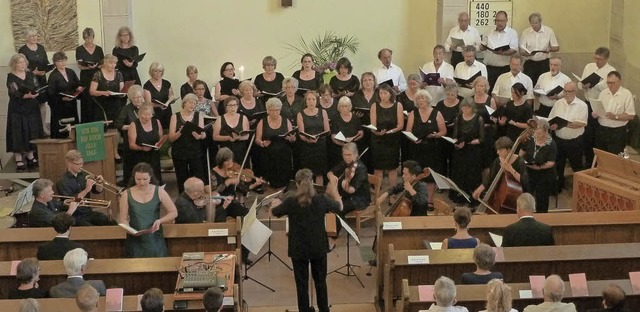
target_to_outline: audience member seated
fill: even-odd
[[[602,295],[603,299],[602,304],[603,308],[594,309],[586,310],[589,312],[622,312],[626,311],[624,308],[626,294],[623,289],[619,286],[615,284],[611,284],[602,291]]]
[[[88,255],[86,251],[79,248],[68,251],[63,260],[68,277],[67,281],[54,286],[50,290],[50,296],[56,298],[72,298],[76,297],[76,292],[85,282],[88,283],[96,289],[102,297],[106,294],[106,288],[104,282],[100,280],[84,280],[83,275],[85,271],[88,259]]]
[[[521,220],[505,228],[502,247],[533,246],[542,246],[555,244],[551,227],[534,219],[533,213],[535,210],[535,200],[530,193],[524,193],[517,198],[517,215]]]
[[[98,312],[98,305],[99,293],[94,287],[87,283],[85,283],[79,288],[78,288],[75,300],[76,300],[76,304],[81,312]]]
[[[52,226],[52,218],[63,208],[63,204],[61,201],[53,200],[54,191],[53,190],[53,181],[46,179],[37,179],[33,185],[33,195],[35,199],[32,205],[32,207],[29,213],[29,225],[32,227],[41,227]],[[79,203],[77,202],[71,202],[65,213],[71,216],[77,208]]]
[[[18,264],[16,278],[19,284],[18,289],[12,289],[9,294],[9,299],[39,298],[45,298],[49,296],[47,291],[38,287],[39,275],[39,264],[37,258],[28,258],[23,260]]]
[[[543,292],[544,302],[537,305],[529,305],[522,311],[525,312],[576,312],[576,306],[572,303],[565,303],[561,302],[565,290],[564,283],[560,276],[556,275],[551,275],[544,281]]]
[[[184,191],[176,198],[175,203],[177,210],[177,216],[174,222],[180,224],[187,223],[201,223],[206,221],[206,204],[203,198],[204,192],[204,185],[203,181],[195,177],[190,177],[184,183]]]
[[[203,305],[206,312],[217,312],[221,311],[223,307],[223,303],[224,295],[220,288],[216,287],[211,287],[204,292],[203,299]]]
[[[453,306],[456,302],[456,288],[454,283],[451,279],[447,277],[442,276],[435,281],[434,290],[434,298],[436,303],[431,305],[429,309],[424,311],[431,312],[468,312],[467,308],[459,306]]]
[[[164,305],[163,307],[164,299],[163,294],[161,290],[157,288],[151,288],[144,293],[140,301],[140,306],[143,312],[160,312],[164,311]]]
[[[495,263],[495,257],[496,255],[492,247],[486,244],[481,243],[474,249],[473,256],[474,262],[476,265],[476,271],[468,273],[463,273],[461,277],[461,284],[486,284],[493,279],[503,279],[503,275],[499,272],[490,272],[491,269]]]
[[[516,312],[518,311],[512,308],[512,301],[511,288],[500,279],[491,279],[487,285],[487,302],[486,309],[479,312]]]
[[[19,312],[38,312],[40,311],[40,307],[39,303],[36,299],[32,298],[27,298],[29,299],[24,299],[21,303],[19,308]]]
[[[39,245],[37,256],[38,260],[62,260],[67,252],[76,248],[81,248],[86,250],[82,244],[70,240],[69,237],[71,228],[75,223],[74,218],[67,214],[59,211],[52,219],[52,226],[58,235],[51,241],[40,246]]]
[[[471,209],[464,207],[456,209],[454,213],[454,217],[456,234],[449,238],[444,239],[442,246],[442,249],[453,249],[470,248],[474,248],[480,243],[479,239],[478,239],[468,234],[468,226],[471,220],[472,214]]]

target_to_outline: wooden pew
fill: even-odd
[[[166,224],[162,226],[167,244],[169,256],[181,256],[183,252],[216,251],[234,251],[241,246],[239,219],[235,222],[219,223],[175,224]],[[89,227],[73,227],[69,238],[84,245],[91,257],[98,259],[121,258],[125,257],[124,246],[127,232],[119,226],[91,226]],[[52,228],[11,228],[9,229],[0,229],[0,261],[19,260],[30,257],[35,257],[39,246],[53,239],[57,235]],[[209,236],[209,229],[224,231],[228,230],[228,236]]]
[[[628,277],[628,272],[640,270],[640,243],[625,243],[619,244],[579,245],[524,247],[515,247],[503,248],[504,260],[496,263],[492,271],[502,272],[506,283],[518,283],[529,282],[529,275],[540,275],[559,274],[563,279],[568,280],[568,274],[585,272],[588,279],[593,280],[620,279]],[[393,301],[402,295],[402,279],[408,279],[410,285],[433,285],[439,276],[446,276],[458,281],[462,273],[475,271],[475,265],[473,261],[473,249],[435,250],[395,250],[394,245],[390,244],[388,261],[384,263],[384,276],[383,297],[385,304],[385,308],[390,308]],[[429,256],[429,264],[408,264],[408,256]]]
[[[157,287],[167,294],[174,293],[181,263],[181,257],[167,257],[163,258],[140,258],[118,259],[102,259],[90,260],[87,265],[84,276],[84,280],[102,280],[108,288],[124,288],[124,295],[134,295],[141,294],[150,288]],[[67,276],[62,259],[50,261],[40,261],[40,287],[48,289],[66,280]],[[15,276],[10,276],[11,261],[2,261],[0,265],[0,298],[8,298],[9,291],[18,286]],[[239,275],[240,258],[235,256],[235,272]],[[229,288],[225,294],[233,295],[232,283],[227,282]],[[227,276],[234,281],[241,284],[234,276]],[[238,296],[242,299],[242,287],[240,287]],[[239,248],[234,255],[240,255]],[[231,254],[235,252],[224,252]]]
[[[38,299],[41,312],[75,311],[79,310],[75,302],[75,298],[46,298],[44,299]],[[138,295],[123,296],[123,311],[139,311],[137,308],[139,301]],[[22,300],[0,300],[0,306],[6,311],[18,311]],[[165,311],[179,311],[173,309],[174,295],[172,294],[164,294],[164,303]],[[187,310],[194,311],[204,311],[203,305],[201,300],[188,301]],[[238,296],[234,294],[233,301],[233,305],[228,306],[224,306],[223,311],[241,311],[240,306],[240,301]],[[98,302],[98,311],[105,311],[106,306],[105,297],[101,297]]]
[[[640,242],[640,214],[632,211],[617,211],[613,212],[579,212],[540,214],[534,215],[537,220],[552,226],[556,244],[563,245],[620,243]],[[384,217],[378,212],[377,217],[377,246],[387,246],[392,243],[398,250],[424,249],[424,239],[433,242],[441,242],[445,239],[455,234],[453,216],[401,217]],[[473,215],[470,225],[469,233],[485,243],[494,245],[488,233],[491,232],[502,235],[505,227],[518,221],[517,215]],[[378,299],[382,299],[383,265],[378,265],[377,271]],[[387,259],[388,248],[384,247],[376,250],[378,264],[384,263]],[[384,222],[401,222],[402,230],[383,230]]]
[[[562,302],[572,302],[576,305],[577,311],[584,311],[588,309],[600,308],[602,303],[602,290],[610,284],[614,283],[620,286],[627,294],[626,301],[625,300],[628,311],[637,311],[640,306],[640,294],[633,294],[632,290],[631,283],[628,279],[621,279],[617,280],[595,280],[586,282],[588,285],[589,297],[573,297],[569,282],[565,282],[565,295]],[[486,285],[456,285],[457,293],[457,305],[464,306],[470,311],[479,311],[485,309],[486,301]],[[420,310],[426,310],[431,306],[432,302],[419,301],[418,286],[410,286],[406,278],[403,282],[403,297],[396,311],[405,312],[416,312]],[[533,304],[540,304],[543,300],[542,298],[530,299],[521,299],[519,295],[519,290],[527,290],[531,289],[529,283],[510,283],[514,309],[521,311],[527,306]]]

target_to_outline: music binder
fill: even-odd
[[[55,64],[47,64],[46,66],[42,67],[37,67],[35,68],[39,71],[44,71],[46,73],[51,71],[55,68]]]
[[[486,48],[488,50],[494,52],[501,52],[510,50],[510,45],[508,44],[501,46],[500,46],[493,48],[488,47],[488,45],[484,44],[481,45]]]
[[[153,103],[163,107],[166,108],[175,103],[178,99],[177,97],[174,98],[169,98],[166,103],[165,101],[164,103],[156,99],[153,99],[152,101]]]
[[[85,88],[81,86],[79,86],[75,91],[73,94],[69,94],[64,92],[60,92],[59,95],[70,98],[74,99],[78,97],[84,90]]]
[[[127,59],[128,61],[135,62],[139,62],[143,60],[146,54],[147,53],[143,53],[136,56],[131,57],[123,54],[118,54],[116,55],[117,57]]]
[[[592,87],[599,83],[602,78],[595,72],[593,73],[592,73],[586,77],[580,77],[573,73],[572,74],[578,81],[584,84],[588,84]]]
[[[419,69],[420,75],[422,79],[422,81],[428,85],[429,86],[439,86],[440,84],[438,81],[441,77],[439,73],[425,73],[420,67]]]
[[[89,67],[94,66],[98,64],[98,62],[94,62],[79,60],[77,60],[77,64],[83,66]]]
[[[479,71],[478,71],[470,77],[466,79],[459,78],[457,77],[453,77],[457,84],[463,87],[467,87],[467,85],[471,85],[476,78],[481,76],[481,72]]]
[[[557,86],[553,88],[548,91],[546,91],[543,89],[542,88],[536,89],[533,90],[535,94],[542,95],[549,97],[557,95],[564,91],[564,89],[563,87],[558,85],[559,86]]]
[[[390,79],[383,81],[378,84],[379,86],[386,85],[387,85],[393,88],[394,86],[393,80],[391,79]]]
[[[152,145],[150,144],[144,143],[140,144],[144,146],[150,147],[157,150],[161,147],[168,138],[168,135],[163,135],[160,139],[159,141]]]
[[[326,131],[324,131],[317,134],[309,134],[302,131],[298,132],[301,133],[299,134],[306,137],[310,139],[318,139],[325,136],[329,134],[331,132],[328,130]]]

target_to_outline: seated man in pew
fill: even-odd
[[[140,301],[140,306],[143,312],[160,312],[164,311],[164,298],[163,294],[161,290],[157,288],[151,288],[144,293]]]
[[[83,275],[85,271],[88,259],[88,255],[86,251],[79,248],[68,251],[63,260],[68,277],[67,281],[54,286],[50,290],[50,295],[54,298],[72,298],[76,297],[77,290],[85,283],[88,283],[96,289],[102,297],[106,294],[106,287],[103,281],[99,280],[84,280]]]
[[[467,308],[459,306],[453,306],[456,302],[456,295],[457,291],[454,282],[449,277],[442,276],[437,279],[434,285],[434,298],[436,303],[431,305],[427,312],[468,312]]]
[[[203,305],[206,312],[217,312],[221,311],[223,307],[223,303],[224,295],[219,287],[211,287],[204,292],[203,299]]]
[[[97,290],[88,283],[84,283],[78,290],[75,298],[76,304],[81,312],[98,312],[98,304],[99,294]]]
[[[58,235],[53,240],[38,247],[37,260],[62,260],[67,252],[76,248],[81,248],[86,250],[82,244],[70,240],[69,237],[71,228],[75,223],[74,218],[67,214],[59,211],[52,219],[52,226]]]
[[[67,170],[59,180],[56,186],[60,195],[75,198],[90,198],[91,193],[97,194],[102,192],[104,180],[100,175],[90,178],[87,172],[83,170],[84,161],[81,153],[76,150],[71,150],[65,155]],[[109,217],[103,213],[93,211],[91,207],[79,206],[77,210],[72,214],[76,220],[76,225],[83,226],[117,225],[115,221],[109,219]]]
[[[602,295],[603,299],[602,304],[603,308],[597,309],[592,309],[586,311],[588,312],[622,312],[627,311],[624,309],[625,303],[626,294],[624,291],[619,285],[611,284],[602,291]]]
[[[506,227],[504,233],[502,247],[537,246],[554,245],[555,243],[551,227],[534,219],[533,213],[535,210],[535,199],[530,193],[524,193],[517,198],[517,215],[520,219],[519,221]]]
[[[52,226],[52,219],[58,212],[63,211],[63,201],[53,200],[54,191],[53,190],[53,181],[46,179],[37,179],[33,185],[33,195],[35,198],[29,213],[29,225],[32,227],[43,227]],[[79,203],[75,202],[71,202],[65,212],[67,214],[71,216],[76,210]]]
[[[576,312],[576,306],[572,303],[565,303],[561,302],[565,289],[564,283],[560,276],[556,275],[550,275],[545,281],[543,287],[543,294],[544,302],[538,305],[528,305],[522,312]]]

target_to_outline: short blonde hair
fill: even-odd
[[[419,98],[425,98],[429,104],[432,100],[433,99],[431,95],[428,91],[423,89],[419,89],[416,93],[415,98],[416,101]]]
[[[242,94],[242,91],[250,87],[252,88],[253,92],[256,92],[257,90],[255,86],[252,81],[247,80],[245,80],[241,82],[238,88],[238,89]]]
[[[122,40],[120,39],[120,35],[123,33],[129,33],[129,45],[133,46],[134,44],[135,46],[134,36],[130,28],[126,26],[123,26],[119,28],[116,34],[115,46],[120,47]]]
[[[198,102],[198,98],[195,94],[191,93],[187,93],[182,100],[181,107],[184,108],[186,103],[188,102],[192,102],[195,104],[199,103]]]
[[[99,297],[99,293],[90,283],[85,283],[79,287],[77,291],[75,299],[77,307],[82,311],[92,311],[97,305]]]
[[[162,75],[163,73],[164,75],[164,67],[160,62],[156,61],[155,61],[153,62],[152,62],[149,68],[149,75],[152,76],[154,71],[160,71]]]
[[[20,59],[23,59],[25,62],[27,67],[29,63],[25,56],[21,53],[16,53],[18,54],[15,54],[10,58],[9,65],[12,71],[15,71],[17,64],[18,63]]]
[[[24,34],[25,39],[29,37],[31,35],[38,35],[38,33],[36,29],[30,27],[30,28],[25,29],[23,34]]]
[[[498,312],[509,312],[512,307],[512,301],[511,288],[500,279],[493,279],[488,282],[487,287],[487,306],[486,304],[487,311]]]
[[[265,105],[267,110],[274,108],[280,109],[282,108],[282,104],[281,100],[275,97],[271,97],[273,98],[268,99]]]
[[[277,60],[272,56],[266,56],[262,61],[262,66],[264,67],[268,65],[273,65],[274,67],[277,66]]]
[[[298,88],[299,84],[299,80],[293,77],[287,77],[289,78],[285,78],[282,83],[282,87],[284,88],[288,85],[290,84],[291,85],[296,89]]]
[[[338,101],[337,108],[339,108],[342,106],[347,106],[350,110],[352,107],[352,103],[349,97],[345,96],[342,96]]]
[[[79,160],[83,159],[83,155],[77,150],[70,150],[66,153],[65,158],[66,160],[70,162],[78,161]]]
[[[472,86],[474,88],[479,84],[484,84],[485,88],[485,93],[487,93],[488,95],[489,89],[489,84],[488,79],[482,76],[479,76],[473,81]]]
[[[197,67],[193,65],[190,65],[186,67],[186,75],[189,75],[190,72],[196,73],[197,75],[198,71]]]
[[[117,63],[118,59],[117,57],[111,54],[108,54],[104,56],[103,60],[103,64],[110,63]]]
[[[143,111],[147,111],[151,112],[152,115],[154,115],[154,109],[152,104],[145,102],[138,108],[138,114],[140,115]]]
[[[137,94],[144,95],[144,89],[139,85],[133,85],[128,89],[127,93],[128,99],[131,101]]]

